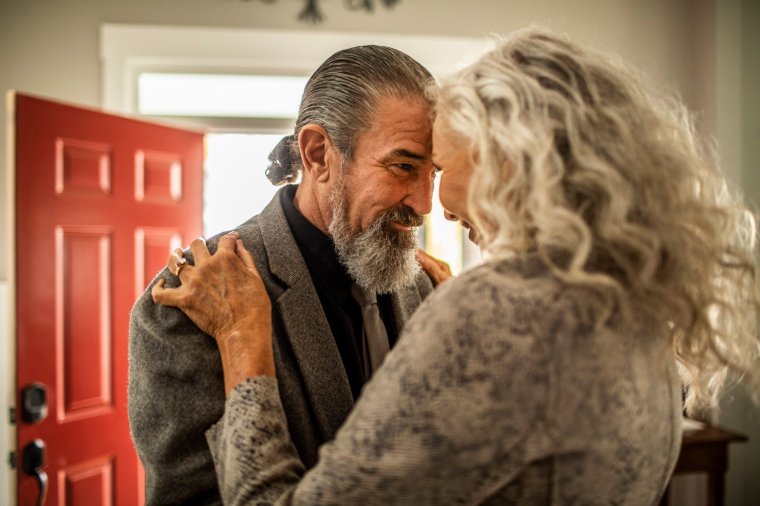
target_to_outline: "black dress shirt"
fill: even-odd
[[[339,352],[350,384],[354,399],[358,398],[364,382],[364,368],[362,356],[363,322],[360,307],[350,294],[353,281],[339,261],[332,240],[308,221],[295,207],[293,200],[297,186],[291,185],[281,192],[281,203],[293,235],[307,266]],[[397,333],[390,295],[378,295],[378,306],[388,335],[390,348],[396,343]]]

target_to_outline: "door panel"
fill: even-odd
[[[17,391],[34,382],[46,385],[48,413],[40,422],[24,422],[20,408],[17,412],[18,490],[19,505],[36,504],[37,481],[22,471],[21,454],[26,445],[37,438],[44,442],[48,483],[47,504],[138,504],[142,495],[142,475],[129,435],[127,415],[127,340],[129,312],[134,301],[164,263],[171,250],[202,233],[202,187],[203,135],[18,94],[14,98],[15,132],[15,265],[17,364]],[[19,392],[17,407],[24,405]]]

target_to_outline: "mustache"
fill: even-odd
[[[411,208],[407,206],[402,206],[386,212],[383,216],[383,223],[388,224],[392,221],[394,221],[410,227],[419,227],[423,225],[424,221],[423,216],[417,213]]]

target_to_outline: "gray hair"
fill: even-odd
[[[317,124],[324,128],[345,161],[352,161],[358,136],[368,129],[376,106],[381,98],[390,97],[431,103],[425,91],[433,81],[433,77],[420,63],[401,51],[388,47],[372,45],[354,47],[339,51],[328,58],[313,74],[305,87],[293,135],[283,138],[269,157],[271,163],[267,170],[267,176],[274,185],[296,182],[302,169],[297,139],[301,129],[308,124]]]
[[[715,403],[728,373],[745,378],[752,392],[760,396],[760,344],[757,337],[757,316],[760,309],[755,216],[730,187],[715,159],[702,147],[690,116],[677,97],[652,92],[647,78],[620,61],[574,43],[568,37],[531,27],[513,34],[473,65],[441,83],[436,104],[438,117],[462,137],[475,168],[467,199],[471,217],[492,258],[537,251],[558,277],[570,284],[588,286],[617,309],[645,316],[670,334],[661,343],[675,350],[684,380],[689,387],[686,404],[689,413]]]

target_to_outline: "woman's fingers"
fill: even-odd
[[[234,252],[235,254],[247,268],[254,270],[258,277],[258,273],[253,258],[249,251],[245,248],[238,232],[237,231],[233,231],[226,234],[220,238],[218,249],[228,249]]]
[[[203,331],[214,337],[227,335],[232,330],[247,327],[270,318],[271,304],[261,278],[255,266],[252,256],[245,248],[236,231],[220,237],[214,254],[210,253],[204,240],[200,238],[191,243],[190,247],[195,265],[184,264],[183,250],[175,250],[167,262],[170,272],[179,273],[182,284],[176,288],[168,288],[163,280],[158,280],[151,290],[152,297],[156,303],[179,308]]]
[[[221,236],[218,242],[217,251],[225,250],[235,253],[236,241],[239,237],[238,233],[233,231],[225,234]]]
[[[167,268],[176,276],[182,279],[182,272],[187,268],[191,267],[184,255],[184,251],[180,248],[175,248],[167,260]],[[191,242],[189,248],[192,253],[196,266],[204,262],[211,257],[205,238],[200,237]],[[234,231],[221,237],[218,243],[218,249],[226,249],[235,252],[235,240],[239,237],[238,233]]]
[[[206,244],[206,240],[202,237],[198,237],[190,243],[190,251],[192,252],[194,261],[196,265],[200,264],[209,258],[210,254]]]
[[[253,258],[249,251],[244,247],[242,240],[238,239],[235,242],[235,253],[241,260],[244,264],[247,267],[254,270],[258,276],[258,273]]]
[[[182,249],[178,248],[173,250],[167,259],[166,266],[169,271],[176,276],[179,277],[183,269],[189,266],[185,257]]]
[[[179,307],[177,289],[165,288],[165,279],[159,279],[156,284],[151,288],[151,293],[154,303],[170,306]]]
[[[450,279],[453,275],[448,264],[441,260],[434,258],[422,249],[417,249],[417,258],[423,269],[431,279],[435,287],[436,286]]]

